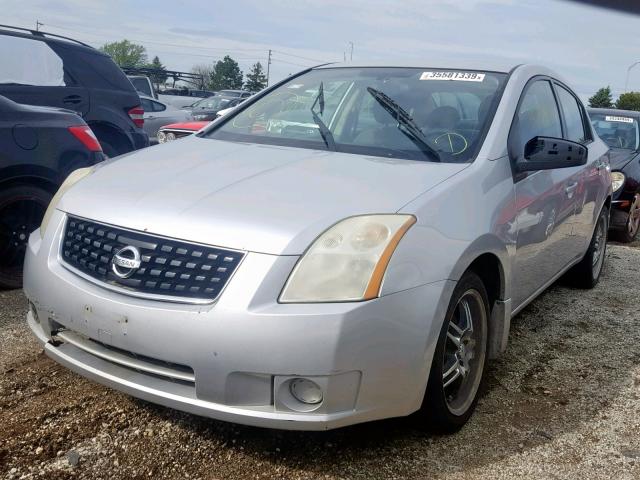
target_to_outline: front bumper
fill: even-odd
[[[137,397],[177,409],[230,422],[284,429],[323,430],[381,418],[406,415],[420,408],[438,335],[454,283],[446,280],[388,295],[369,302],[325,304],[278,304],[276,299],[298,257],[248,253],[216,304],[188,305],[154,301],[131,297],[104,289],[70,272],[59,261],[59,247],[65,215],[56,210],[43,241],[38,230],[30,238],[25,265],[24,290],[33,306],[26,319],[49,357],[84,376]],[[287,387],[290,380],[299,377],[311,379],[323,389],[323,402],[313,406],[296,403]],[[78,341],[60,340],[65,331]]]

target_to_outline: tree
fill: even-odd
[[[243,74],[237,62],[227,55],[222,60],[217,62],[214,67],[214,70],[210,78],[209,88],[213,90],[230,89],[241,89],[243,84]]]
[[[100,48],[101,51],[109,55],[113,60],[117,64],[122,68],[126,68],[143,67],[147,61],[147,54],[144,46],[135,44],[125,39],[118,42],[107,43]]]
[[[151,63],[147,64],[145,67],[150,69],[154,69],[156,71],[148,76],[155,85],[156,85],[156,89],[159,89],[159,84],[163,83],[167,80],[166,69],[164,65],[160,61],[159,57],[155,56]]]
[[[202,76],[202,80],[200,84],[198,84],[198,88],[203,89],[210,88],[210,84],[214,71],[214,65],[199,64],[192,67],[191,73]]]
[[[629,92],[621,94],[616,103],[616,108],[625,110],[629,110],[640,111],[640,92]]]
[[[608,86],[599,89],[593,96],[589,98],[589,106],[592,108],[613,108],[613,103],[612,96],[610,87]]]
[[[262,66],[260,62],[258,62],[253,65],[251,70],[246,76],[246,81],[244,85],[245,89],[251,92],[257,92],[261,90],[267,86],[267,80]]]

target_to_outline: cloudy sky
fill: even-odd
[[[610,85],[616,95],[624,90],[627,67],[640,59],[640,16],[613,12],[562,0],[407,0],[395,1],[373,0],[159,0],[149,1],[117,0],[0,0],[0,23],[32,28],[37,20],[45,24],[43,30],[73,37],[95,46],[125,38],[145,46],[150,56],[158,55],[168,69],[189,71],[193,65],[212,62],[227,54],[235,58],[245,72],[256,60],[266,64],[267,50],[273,50],[271,80],[277,80],[304,67],[324,62],[349,60],[353,41],[353,62],[407,60],[425,66],[445,66],[447,62],[476,64],[484,62],[511,64],[530,62],[545,64],[559,71],[585,99],[601,86]],[[640,90],[640,68],[640,64],[630,74],[629,89]]]

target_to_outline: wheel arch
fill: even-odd
[[[488,358],[496,358],[506,349],[510,327],[511,310],[510,287],[511,278],[509,266],[509,254],[505,242],[494,236],[487,235],[472,243],[461,257],[454,267],[450,279],[457,281],[467,272],[472,272],[479,276],[487,291],[490,312],[488,330]]]

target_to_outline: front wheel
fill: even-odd
[[[478,398],[478,394],[484,375],[487,351],[489,304],[487,293],[482,280],[473,272],[466,272],[455,288],[437,343],[422,409],[422,413],[433,430],[444,433],[454,433],[466,423],[474,411]]]
[[[598,218],[594,232],[588,249],[583,259],[568,272],[567,277],[571,285],[579,288],[590,289],[595,287],[599,281],[604,265],[606,253],[606,246],[609,223],[609,209],[604,205]]]
[[[630,208],[628,219],[624,230],[617,232],[619,240],[625,243],[629,243],[635,240],[640,230],[640,194],[637,194]]]
[[[27,185],[22,185],[8,188],[0,193],[0,288],[19,288],[22,284],[22,276],[23,263],[29,235],[39,227],[47,207],[52,197],[50,193],[40,188]]]

